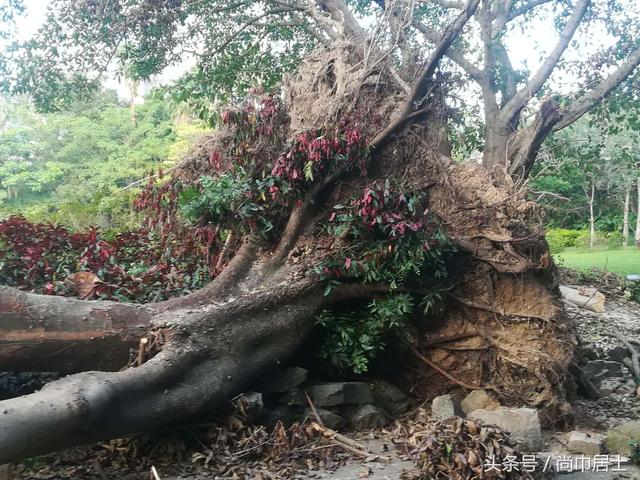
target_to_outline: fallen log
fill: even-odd
[[[590,310],[596,313],[602,313],[605,309],[605,296],[601,293],[594,289],[590,294],[581,293],[578,289],[576,289],[566,286],[560,286],[560,292],[563,299],[582,309]]]
[[[128,365],[131,349],[136,348],[141,338],[150,332],[151,307],[104,301],[83,301],[53,296],[35,295],[10,288],[0,286],[0,371],[46,371],[67,374],[90,370],[116,371]]]

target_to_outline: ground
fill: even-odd
[[[578,250],[568,249],[554,256],[557,262],[564,267],[582,271],[585,271],[591,268],[596,268],[613,272],[621,275],[640,274],[640,250],[634,247],[630,247],[625,249],[607,250]]]

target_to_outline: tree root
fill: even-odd
[[[437,372],[452,382],[467,389],[473,390],[484,389],[491,389],[491,387],[484,387],[477,385],[472,385],[461,381],[449,374],[419,352],[415,347],[411,347],[411,351],[417,358]]]
[[[630,365],[633,372],[634,378],[636,384],[640,383],[640,356],[636,348],[617,330],[612,331],[613,336],[619,340],[627,349],[631,356],[631,360]]]

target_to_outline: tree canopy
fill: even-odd
[[[0,216],[19,213],[35,220],[59,222],[75,228],[85,228],[92,224],[119,229],[134,227],[140,221],[131,210],[131,200],[144,184],[144,178],[174,166],[177,159],[185,153],[188,143],[198,131],[198,125],[187,117],[176,118],[162,95],[148,97],[144,104],[136,106],[134,119],[129,106],[119,101],[114,91],[103,91],[90,100],[76,102],[63,112],[41,114],[36,112],[26,97],[3,100],[0,120]]]
[[[397,81],[407,89],[416,74],[415,65],[440,38],[439,31],[464,8],[463,2],[436,0],[310,0],[168,1],[144,0],[107,2],[52,0],[46,22],[33,39],[13,45],[3,59],[5,91],[31,94],[40,110],[62,109],[73,97],[85,96],[98,87],[102,75],[107,71],[134,79],[146,79],[190,58],[195,62],[172,91],[176,97],[194,105],[201,117],[215,124],[219,102],[237,99],[254,86],[272,87],[283,74],[295,70],[304,54],[317,45],[327,44],[345,32],[349,36],[368,36],[370,47],[394,59]],[[549,134],[566,127],[611,94],[624,80],[635,86],[634,70],[640,62],[640,18],[633,13],[633,0],[518,0],[498,1],[484,0],[459,39],[447,52],[450,63],[441,68],[480,95],[484,133],[474,145],[483,150],[485,166],[505,165],[512,173],[527,176],[542,143]],[[514,61],[519,49],[530,49],[550,34],[558,37],[533,67]],[[450,103],[468,105],[474,102],[451,89]],[[562,79],[571,78],[572,89],[561,87]]]

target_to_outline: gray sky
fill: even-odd
[[[540,20],[533,20],[527,32],[513,31],[509,34],[508,47],[515,68],[527,65],[529,69],[535,70],[547,52],[551,50],[557,40],[557,35],[548,21]],[[47,6],[51,0],[24,0],[26,8],[26,14],[16,19],[16,26],[19,38],[23,40],[30,38],[34,34],[45,19]],[[170,67],[148,85],[143,86],[140,93],[144,94],[153,85],[167,84],[176,79],[193,65],[193,61],[187,63]],[[562,93],[571,93],[575,84],[575,78],[556,74],[551,80],[555,89]],[[129,98],[129,91],[125,83],[117,80],[115,76],[105,80],[105,87],[116,89],[121,97]],[[578,32],[575,39],[579,42],[580,46],[578,50],[568,51],[563,58],[569,60],[588,54],[589,49],[580,40],[580,33]],[[600,39],[601,43],[610,43],[611,39],[607,38],[604,31]]]

